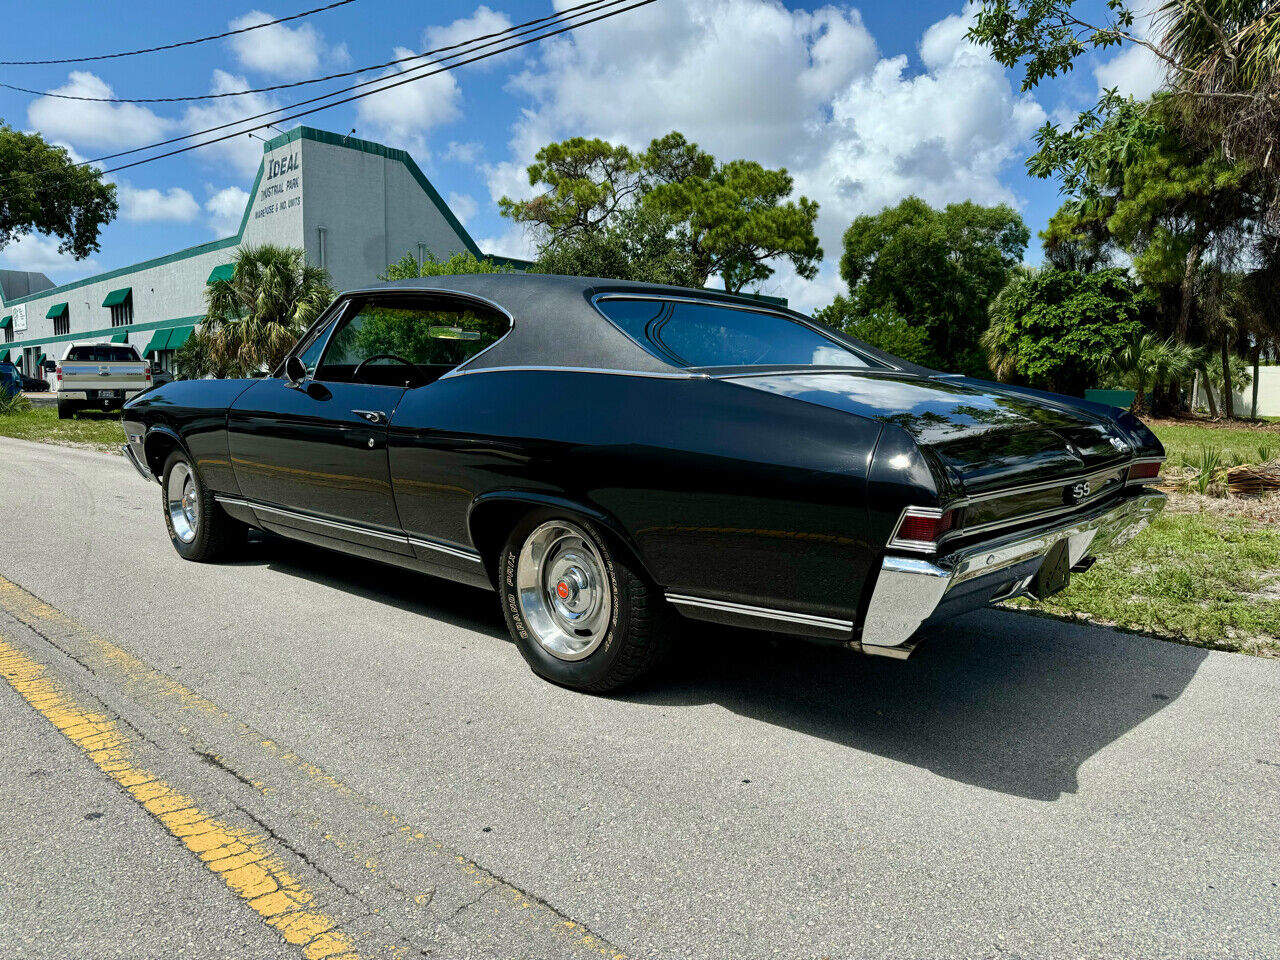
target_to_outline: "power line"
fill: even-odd
[[[16,61],[0,61],[0,66],[55,65],[99,61],[127,57],[190,46],[249,32],[258,29],[299,19],[355,2],[355,0],[336,0],[329,4],[289,16],[209,36],[142,49],[101,55],[74,58]]]
[[[575,30],[592,23],[611,18],[634,9],[651,4],[658,0],[640,0],[629,5],[597,16],[593,18],[565,26],[453,64],[368,91],[313,108],[277,118],[277,122],[292,120],[364,98],[371,95],[501,54],[561,34]],[[219,137],[104,170],[103,174],[113,173],[224,141],[240,135],[247,131],[237,131]],[[250,129],[259,129],[270,125],[265,123]],[[237,125],[246,120],[222,126]]]
[[[465,41],[441,47],[377,64],[315,78],[257,88],[210,94],[172,97],[136,98],[97,97],[66,94],[27,88],[0,81],[0,88],[37,96],[66,100],[120,104],[165,103],[193,102],[266,93],[305,86],[358,75],[429,57],[462,47],[467,47],[480,41],[498,37],[541,23],[562,18],[585,7],[609,6],[606,0],[589,0],[564,10]]]
[[[653,3],[658,0],[639,0],[621,8],[608,10],[627,0],[591,0],[585,3],[532,23],[542,23],[530,29],[511,28],[513,32],[502,41],[491,40],[479,46],[452,54],[407,70],[395,77],[378,78],[302,101],[167,140],[74,164],[84,166],[161,147],[247,123],[303,106],[332,98],[372,84],[382,84],[373,89],[317,106],[180,148],[100,171],[109,174],[228,140],[243,134],[365,98],[380,92],[508,52]],[[428,66],[462,56],[528,34],[538,34],[427,72],[422,72]],[[470,47],[484,36],[456,46]],[[568,22],[593,13],[597,16],[577,22]],[[2,178],[0,182],[25,176],[18,174]],[[554,30],[546,29],[558,23],[567,24]]]

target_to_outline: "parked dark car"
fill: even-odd
[[[0,362],[0,398],[9,397],[21,392],[21,375],[17,369],[11,362]]]
[[[592,691],[610,690],[642,676],[671,638],[671,615],[834,641],[870,653],[906,657],[923,625],[1009,597],[1051,595],[1102,553],[1136,535],[1163,506],[1164,495],[1144,485],[1158,475],[1164,451],[1155,436],[1128,412],[1085,401],[943,374],[902,361],[790,311],[723,294],[604,280],[511,274],[404,280],[341,295],[268,379],[173,381],[125,404],[126,452],[142,474],[161,483],[163,514],[177,553],[194,561],[220,558],[252,527],[496,591],[515,643],[536,672],[557,683]]]
[[[18,370],[22,391],[27,392],[48,392],[50,388],[48,380],[41,377],[32,377]]]

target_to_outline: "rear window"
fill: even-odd
[[[778,314],[707,303],[651,299],[608,298],[597,301],[598,310],[649,352],[664,362],[687,368],[730,366],[802,365],[867,367],[868,361],[844,345],[802,323]]]
[[[104,362],[137,362],[139,358],[132,347],[107,345],[87,345],[71,347],[66,360],[73,361]]]

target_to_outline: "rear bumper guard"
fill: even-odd
[[[1146,488],[1138,494],[1065,522],[1029,532],[1025,531],[963,549],[934,561],[916,557],[887,556],[883,561],[863,624],[861,646],[865,653],[901,658],[909,656],[914,646],[912,638],[919,628],[944,607],[949,615],[1022,593],[1054,545],[1066,539],[1069,565],[1074,568],[1092,558],[1118,548],[1140,533],[1163,509],[1166,495]]]

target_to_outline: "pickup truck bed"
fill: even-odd
[[[77,344],[69,348],[56,369],[54,384],[60,418],[72,417],[80,409],[94,408],[106,410],[119,408],[127,400],[151,386],[150,365],[138,356],[134,347],[125,345]]]

